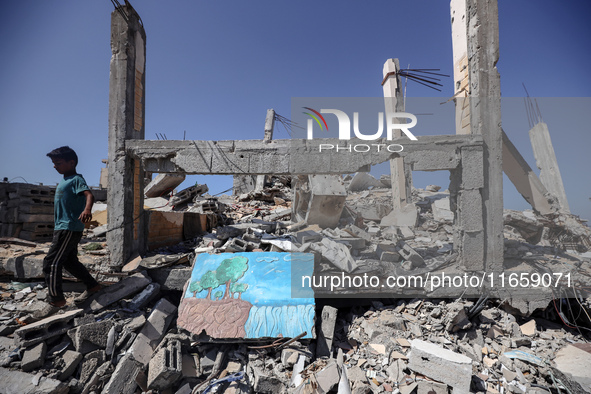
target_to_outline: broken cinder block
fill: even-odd
[[[84,311],[81,309],[76,309],[62,314],[57,314],[23,327],[15,331],[14,334],[17,339],[16,341],[22,346],[31,346],[52,337],[64,334],[73,327],[73,319]]]
[[[181,344],[179,340],[170,340],[165,347],[163,347],[150,359],[147,384],[150,389],[162,390],[166,389],[175,383],[180,377],[182,373],[182,367]]]

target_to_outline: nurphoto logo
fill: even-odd
[[[411,140],[416,141],[417,137],[409,130],[417,124],[417,120],[416,116],[410,113],[402,112],[388,112],[386,116],[386,122],[384,122],[384,112],[378,112],[378,128],[377,132],[370,134],[361,131],[359,125],[359,112],[353,112],[353,129],[354,137],[364,141],[376,141],[383,138],[384,127],[386,130],[386,140],[391,141],[395,135],[394,131],[399,130]],[[314,137],[314,123],[317,124],[321,131],[325,130],[328,131],[328,125],[325,118],[322,114],[331,114],[336,116],[338,123],[338,139],[343,140],[351,140],[351,121],[349,116],[343,111],[335,109],[320,109],[320,112],[309,107],[303,107],[307,112],[302,112],[311,117],[307,121],[307,139],[311,141]],[[328,150],[355,152],[368,152],[374,148],[378,151],[385,149],[390,152],[399,152],[403,150],[403,146],[399,144],[386,144],[382,143],[364,144],[359,144],[342,146],[325,143],[319,145],[319,151]],[[405,120],[411,120],[407,124]]]

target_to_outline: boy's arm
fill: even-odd
[[[94,203],[94,197],[91,191],[86,189],[83,193],[86,199],[86,203],[85,207],[83,211],[79,217],[79,221],[80,220],[84,223],[90,222],[92,219],[92,207]]]

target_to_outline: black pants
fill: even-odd
[[[98,283],[79,260],[77,256],[77,246],[82,236],[82,232],[76,232],[65,230],[56,230],[54,233],[52,243],[48,253],[43,262],[43,271],[45,275],[45,281],[48,287],[49,293],[49,302],[56,302],[65,300],[62,288],[62,269],[64,268],[70,273],[84,283],[88,289],[97,286]]]

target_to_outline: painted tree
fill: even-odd
[[[199,281],[195,281],[191,283],[189,287],[189,291],[193,292],[193,296],[196,297],[196,294],[204,290]]]
[[[218,280],[217,278],[216,271],[211,271],[211,270],[204,273],[199,282],[203,290],[207,289],[208,291],[206,298],[207,299],[211,300],[211,296],[212,290],[220,286],[221,284]]]
[[[219,290],[215,292],[214,295],[216,301],[218,300],[223,296],[223,292],[220,290]]]
[[[224,259],[219,266],[216,271],[216,277],[220,285],[225,282],[226,287],[223,299],[227,299],[230,298],[230,286],[243,276],[246,271],[248,267],[248,259],[243,256],[238,256],[230,259]]]
[[[238,299],[241,299],[241,294],[247,290],[248,286],[248,284],[246,283],[234,283],[231,287],[231,291],[232,295],[232,297],[234,293],[238,293]]]

